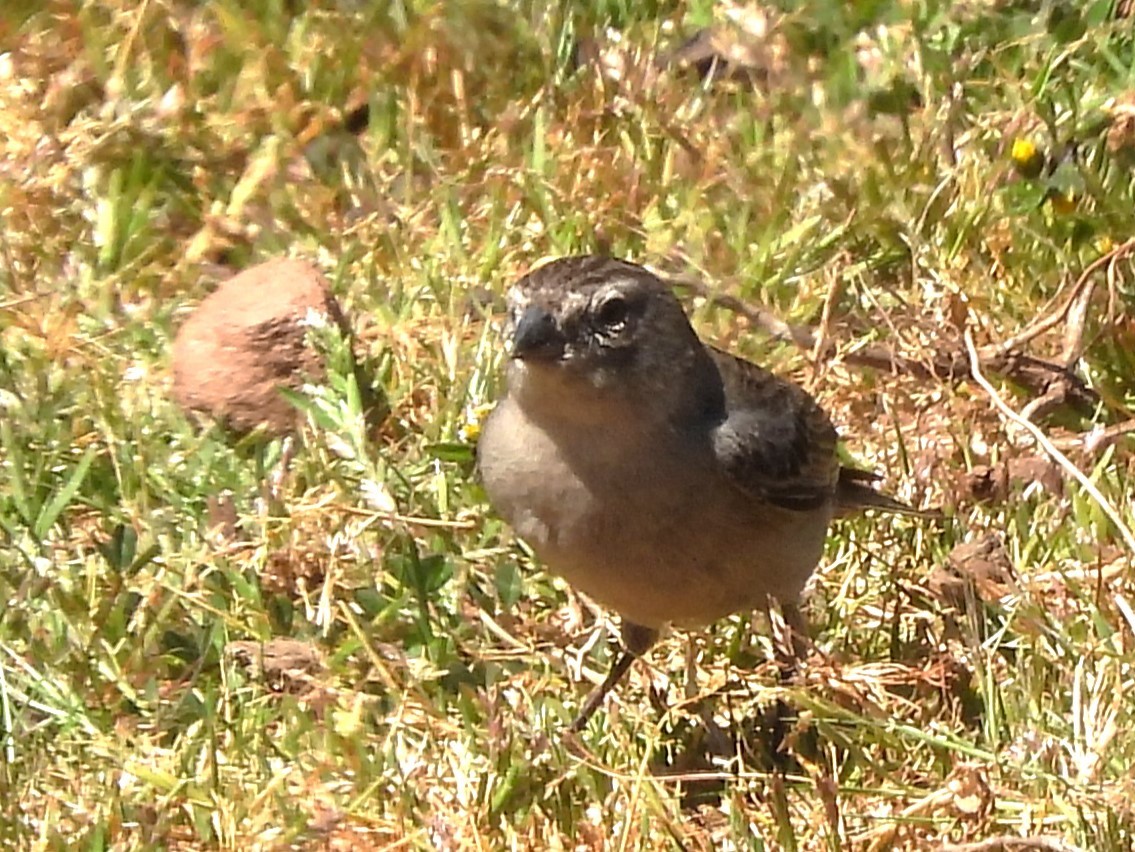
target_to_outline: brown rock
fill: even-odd
[[[173,346],[173,396],[186,410],[207,413],[236,431],[248,432],[262,425],[276,435],[294,430],[299,421],[298,411],[279,392],[280,386],[298,390],[305,380],[319,380],[324,372],[319,356],[306,345],[303,321],[310,308],[322,313],[346,331],[345,320],[322,274],[306,261],[277,259],[254,266],[230,279],[207,297],[179,330]]]

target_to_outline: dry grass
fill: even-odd
[[[1133,235],[1135,144],[1124,136],[1135,43],[1108,3],[786,3],[731,15],[707,2],[562,6],[525,2],[47,2],[0,14],[0,607],[0,833],[12,848],[773,848],[882,850],[1044,835],[1050,848],[1131,849],[1135,831],[1131,688],[1135,658],[1133,555],[1099,505],[970,381],[963,334],[993,349],[1058,304],[1084,269]],[[605,250],[702,282],[689,301],[703,335],[800,378],[832,409],[853,453],[904,498],[948,507],[943,524],[868,518],[839,524],[808,601],[816,648],[796,684],[779,685],[760,620],[737,616],[701,633],[668,636],[580,739],[563,737],[565,723],[611,655],[605,616],[543,572],[487,508],[471,474],[477,418],[498,389],[495,308],[506,285],[544,256]],[[328,272],[391,414],[369,433],[334,368],[295,459],[281,472],[282,445],[196,431],[168,399],[169,342],[184,314],[231,271],[280,253],[308,257]],[[1084,441],[1093,430],[1132,420],[1135,278],[1126,255],[1101,263],[1066,392],[1036,419],[1131,525],[1132,440]],[[701,25],[729,19],[754,66],[726,81],[651,63]],[[813,329],[821,342],[808,352],[763,334],[709,293]],[[998,394],[1018,413],[1045,390],[1018,360],[985,364]],[[1016,351],[1049,363],[1070,350],[1067,321]],[[769,754],[768,708],[781,698],[797,711],[780,754]],[[898,372],[861,366],[869,347],[906,359]],[[312,657],[270,664],[300,646]],[[949,554],[980,540],[979,555]]]

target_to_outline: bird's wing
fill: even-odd
[[[880,478],[877,474],[859,469],[846,467],[840,469],[835,499],[835,516],[840,517],[868,509],[876,509],[897,514],[928,519],[940,519],[944,516],[939,509],[918,509],[877,490],[871,485]]]
[[[713,432],[713,445],[718,462],[729,480],[752,498],[790,510],[805,511],[817,509],[833,500],[841,466],[836,455],[837,433],[826,414],[806,391],[760,367],[716,349],[710,349],[721,378],[725,397],[725,415]]]

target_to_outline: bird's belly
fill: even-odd
[[[731,613],[761,607],[768,595],[789,599],[797,596],[821,556],[828,517],[759,506],[720,480],[709,481],[666,469],[665,453],[633,466],[623,459],[620,470],[638,470],[637,476],[602,480],[602,470],[581,471],[549,447],[531,445],[532,453],[511,457],[507,469],[491,464],[482,467],[482,478],[497,508],[549,569],[603,605],[638,624],[654,628],[666,623],[705,624]]]
[[[769,594],[786,600],[797,596],[821,557],[830,511],[797,512],[776,508],[747,497],[716,473],[713,459],[699,458],[696,446],[668,446],[663,438],[653,441],[649,453],[623,444],[616,455],[602,438],[553,440],[545,431],[533,427],[515,407],[496,410],[482,437],[481,478],[493,504],[550,570],[606,607],[643,626],[657,627],[669,622],[704,624],[731,613],[761,607]]]
[[[581,519],[568,540],[551,541],[537,552],[551,569],[599,602],[636,623],[656,628],[669,621],[691,626],[705,624],[729,614],[762,607],[768,595],[790,600],[796,598],[822,555],[826,524],[813,518],[773,517],[767,512],[748,511],[743,514],[718,505],[716,511],[680,512],[662,511],[645,519],[616,512]]]

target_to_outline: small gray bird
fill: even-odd
[[[795,602],[821,556],[830,520],[844,512],[867,507],[921,514],[871,488],[872,474],[840,466],[836,453],[837,434],[826,414],[806,391],[756,365],[701,343],[670,287],[649,271],[631,263],[596,255],[558,259],[526,275],[508,293],[511,345],[506,394],[488,418],[478,445],[478,466],[489,500],[551,570],[620,616],[624,649],[602,685],[592,693],[571,728],[579,731],[637,657],[646,652],[666,623],[698,627],[735,612],[767,606],[770,595],[781,603],[786,621],[801,629]]]

